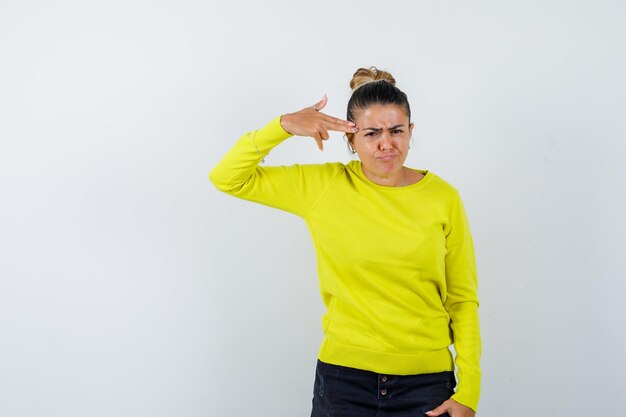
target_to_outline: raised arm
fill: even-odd
[[[219,190],[238,197],[285,210],[304,217],[322,186],[337,172],[337,166],[313,166],[309,165],[277,166],[260,166],[260,161],[276,146],[293,135],[314,137],[319,148],[323,149],[322,141],[329,139],[329,131],[351,132],[355,130],[354,124],[322,113],[327,101],[326,95],[322,100],[310,107],[276,118],[262,128],[243,135],[210,173],[209,178]]]

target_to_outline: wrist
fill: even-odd
[[[291,133],[290,125],[291,119],[291,114],[285,114],[280,116],[279,122],[282,129],[288,134],[293,135],[293,133]]]

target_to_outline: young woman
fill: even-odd
[[[276,118],[261,129],[245,134],[210,173],[210,179],[219,190],[238,197],[292,212],[305,220],[311,233],[318,259],[319,284],[327,310],[323,319],[324,338],[319,352],[314,389],[312,417],[474,416],[478,404],[480,380],[480,347],[476,268],[471,234],[461,199],[456,189],[433,172],[405,167],[413,125],[407,96],[397,88],[392,74],[372,68],[357,70],[350,83],[353,92],[348,104],[346,121],[322,113],[327,98],[308,108]],[[321,150],[330,130],[346,133],[349,149],[359,157],[347,164],[339,163],[284,166],[258,166],[264,156],[283,141],[295,135],[313,137]],[[456,354],[454,361],[448,346],[454,343]],[[458,387],[454,374],[456,364]]]

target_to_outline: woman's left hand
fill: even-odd
[[[447,412],[451,417],[474,417],[475,413],[472,409],[464,405],[463,405],[452,399],[449,399],[433,410],[426,412],[426,416],[433,417],[439,416]]]

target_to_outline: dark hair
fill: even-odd
[[[355,112],[375,104],[394,104],[403,108],[410,121],[411,115],[410,108],[407,95],[395,86],[395,80],[389,72],[378,70],[375,66],[368,69],[358,68],[349,84],[353,91],[347,107],[347,120],[355,122]]]

